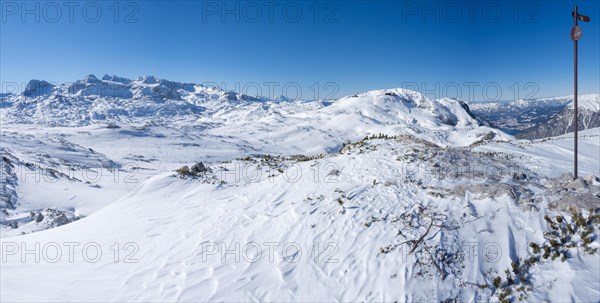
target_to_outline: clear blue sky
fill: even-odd
[[[11,82],[23,83],[31,79],[41,79],[53,82],[72,82],[88,74],[113,74],[133,78],[144,74],[172,80],[200,83],[225,83],[227,89],[237,90],[258,84],[263,95],[270,95],[271,82],[280,83],[272,90],[275,95],[295,96],[294,83],[301,85],[303,99],[315,95],[314,82],[320,85],[319,97],[326,97],[333,92],[338,97],[372,89],[403,87],[429,91],[430,96],[447,95],[469,100],[513,99],[518,89],[519,97],[531,96],[538,97],[572,94],[573,42],[568,38],[573,21],[570,15],[575,1],[553,1],[525,3],[515,1],[485,2],[470,7],[466,2],[373,1],[317,2],[307,1],[281,2],[272,7],[273,2],[217,1],[151,1],[121,2],[116,6],[113,1],[77,2],[77,6],[59,1],[52,5],[39,1],[2,1],[0,77],[3,84]],[[600,93],[600,5],[598,1],[577,1],[581,12],[591,17],[591,22],[582,24],[583,36],[580,42],[580,93]],[[496,92],[498,85],[502,91],[501,97]],[[246,92],[255,94],[255,87]]]

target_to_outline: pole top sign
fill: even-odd
[[[588,16],[583,15],[579,14],[578,13],[576,19],[580,21],[588,22],[590,21],[590,17]],[[572,15],[574,19],[575,17],[575,12],[576,11],[572,12]]]
[[[574,41],[578,41],[581,37],[582,33],[581,29],[577,26],[578,21],[589,22],[590,18],[587,16],[578,13],[578,8],[576,5],[573,12],[572,11],[572,16],[574,19],[574,25],[572,29],[571,30],[571,39]]]
[[[581,29],[577,26],[574,26],[571,31],[571,39],[574,41],[578,41],[581,37],[582,33]]]

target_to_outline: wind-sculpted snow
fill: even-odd
[[[49,243],[75,243],[70,260],[65,247],[59,260],[53,255],[40,255],[40,264],[30,257],[23,262],[18,251],[6,256],[1,281],[3,301],[65,300],[70,301],[366,301],[496,301],[499,295],[493,281],[513,264],[530,256],[529,242],[544,242],[544,233],[549,227],[542,217],[558,215],[548,203],[554,200],[554,191],[546,192],[546,187],[562,186],[562,179],[548,178],[538,167],[523,165],[529,158],[502,152],[472,151],[471,147],[445,148],[409,135],[391,137],[371,137],[345,146],[339,154],[311,158],[263,156],[210,164],[199,178],[170,171],[150,178],[128,195],[87,217],[49,231],[2,239],[5,248],[43,246]],[[575,247],[565,261],[540,261],[525,282],[532,290],[523,290],[528,301],[597,301],[600,266],[597,253],[590,255]],[[598,192],[600,184],[596,178],[568,193],[574,196]],[[600,247],[595,229],[592,247]],[[88,250],[103,252],[100,256],[84,253]],[[44,266],[50,257],[53,266]]]

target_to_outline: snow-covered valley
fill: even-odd
[[[248,96],[216,88],[143,77],[133,80],[112,76],[88,77],[67,86],[33,81],[22,95],[3,97],[0,105],[2,169],[0,228],[2,251],[0,300],[5,301],[478,301],[514,300],[599,302],[600,292],[600,127],[580,131],[579,180],[571,179],[573,133],[536,140],[520,140],[484,123],[462,101],[450,99],[431,100],[417,92],[401,89],[374,90],[334,100],[290,100]]]

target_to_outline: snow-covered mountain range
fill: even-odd
[[[525,129],[516,135],[517,138],[528,139],[537,139],[556,136],[572,132],[574,131],[574,103],[572,101],[559,112],[546,121],[535,126]],[[600,127],[600,95],[582,95],[578,101],[578,130],[583,130],[593,128]]]
[[[567,118],[568,114],[568,107],[572,108],[573,96],[563,96],[561,97],[542,98],[526,100],[516,100],[508,102],[477,102],[469,104],[470,108],[477,116],[504,131],[512,135],[516,135],[520,138],[525,138],[534,139],[559,135],[566,133],[569,125],[573,118]],[[598,114],[598,110],[600,94],[579,95],[579,107],[583,115],[588,116]],[[600,126],[600,124],[590,123],[583,122],[581,130]],[[551,127],[554,131],[535,130],[539,128],[543,129]],[[591,118],[581,118],[585,121],[589,121]],[[557,124],[563,125],[557,128]]]
[[[355,140],[368,134],[395,131],[436,136],[443,140],[451,140],[449,130],[458,129],[468,131],[478,129],[481,123],[473,116],[465,102],[451,99],[432,100],[419,93],[403,89],[377,90],[346,97],[333,102],[319,100],[311,101],[279,99],[273,100],[259,96],[250,96],[203,85],[162,80],[152,76],[140,77],[134,80],[105,75],[101,80],[91,74],[71,84],[53,85],[45,81],[31,80],[21,95],[9,96],[3,99],[2,119],[5,124],[32,124],[50,126],[84,126],[102,124],[114,126],[123,125],[156,125],[180,128],[197,128],[210,129],[211,133],[228,134],[232,136],[253,134],[256,129],[271,129],[266,132],[271,140],[277,138],[283,140],[291,136],[304,136],[299,141],[317,137],[337,137],[328,147],[335,148],[346,140]],[[470,143],[477,138],[477,134],[469,136],[465,142]],[[500,131],[484,129],[501,137]],[[243,128],[248,130],[245,134],[238,131]],[[251,135],[246,140],[257,138]]]
[[[539,140],[519,140],[489,125],[477,113],[498,111],[491,105],[468,105],[456,99],[432,100],[417,92],[401,89],[386,89],[359,93],[336,100],[273,100],[196,84],[174,82],[148,76],[131,80],[116,76],[88,77],[71,84],[54,85],[44,81],[31,81],[22,94],[3,96],[0,108],[1,155],[0,240],[3,251],[0,280],[1,301],[493,301],[524,299],[530,301],[600,301],[600,229],[600,127],[580,132],[580,179],[570,177],[572,133]],[[38,246],[39,252],[23,256],[24,249]],[[568,104],[558,97],[547,104]]]

